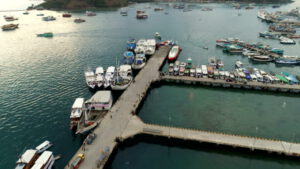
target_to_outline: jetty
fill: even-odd
[[[86,140],[64,168],[66,169],[72,169],[72,163],[79,154],[84,154],[84,159],[78,168],[89,169],[102,169],[118,144],[127,139],[140,134],[145,134],[170,138],[174,138],[193,141],[210,143],[220,145],[243,148],[251,150],[257,150],[290,156],[300,156],[300,144],[277,140],[244,136],[198,130],[174,127],[149,124],[144,123],[136,114],[137,109],[145,97],[152,83],[166,80],[192,83],[197,82],[210,85],[211,84],[225,84],[234,87],[235,82],[227,82],[224,80],[219,80],[189,77],[172,77],[167,75],[163,75],[160,70],[163,65],[170,50],[171,46],[161,46],[156,52],[148,61],[146,66],[139,72],[134,81],[123,93],[114,105],[110,111],[109,110],[102,120],[97,122],[98,125],[93,132],[97,136],[93,142],[89,144]],[[247,84],[242,83],[238,85],[247,85],[253,87],[257,86],[266,87],[271,86],[274,84],[261,84],[248,82]],[[300,91],[298,87],[285,85],[285,88],[289,90],[296,89]],[[278,84],[273,87],[284,88]]]
[[[223,87],[230,88],[228,87],[235,88],[243,88],[247,89],[264,90],[272,91],[276,92],[286,92],[299,93],[300,91],[300,85],[294,85],[284,84],[278,83],[280,84],[265,83],[254,81],[241,82],[235,81],[230,82],[223,79],[219,79],[207,78],[200,77],[200,78],[188,76],[174,76],[166,75],[162,73],[161,75],[161,79],[160,80],[165,82],[178,83],[188,84],[201,85],[219,87]]]
[[[97,168],[102,168],[113,150],[116,147],[118,138],[121,138],[121,136],[126,129],[129,122],[131,118],[136,112],[137,108],[143,99],[146,95],[149,88],[152,83],[160,79],[160,75],[159,70],[165,61],[170,49],[170,46],[161,46],[156,52],[148,61],[146,65],[138,74],[135,78],[134,82],[127,88],[119,98],[112,108],[104,117],[99,123],[97,128],[95,128],[94,132],[97,136],[91,145],[84,143],[70,161],[65,168],[67,169],[72,168],[71,164],[76,158],[77,154],[84,153],[85,157],[84,161],[81,163],[80,168],[88,169]]]

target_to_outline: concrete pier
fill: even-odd
[[[85,153],[85,159],[80,166],[80,168],[87,169],[102,168],[110,154],[117,145],[116,139],[120,138],[123,132],[126,131],[127,126],[133,114],[135,114],[137,108],[146,94],[148,89],[152,82],[156,81],[160,78],[159,73],[159,69],[163,64],[170,49],[170,46],[162,46],[156,52],[148,61],[146,65],[139,73],[136,77],[134,83],[132,83],[120,97],[109,112],[104,117],[101,122],[99,120],[99,126],[93,131],[97,136],[93,143],[91,145],[83,144],[65,168],[71,168],[71,163],[76,157],[77,153]],[[105,158],[98,159],[104,154]],[[105,152],[106,149],[109,152]]]
[[[286,92],[299,93],[300,91],[300,85],[279,84],[265,83],[260,82],[250,81],[246,83],[240,82],[227,82],[226,80],[220,79],[204,78],[200,78],[188,76],[178,76],[162,75],[161,78],[162,81],[170,82],[175,83],[181,83],[188,84],[203,85],[210,86],[223,87],[240,88],[251,89],[260,90],[264,90],[282,92]]]

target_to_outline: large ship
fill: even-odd
[[[17,165],[15,169],[51,169],[54,164],[55,160],[52,152],[50,151],[45,151],[41,154],[39,154],[37,150],[29,149],[22,154],[16,163],[17,163]]]

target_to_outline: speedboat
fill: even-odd
[[[144,53],[137,53],[135,57],[134,56],[134,61],[132,65],[132,69],[138,69],[136,70],[141,69],[146,65],[146,58]]]
[[[136,40],[132,38],[133,39],[129,39],[127,42],[127,50],[131,51],[135,51],[133,50],[135,49],[137,45],[136,44]]]
[[[52,21],[56,20],[56,18],[52,16],[47,16],[42,18],[44,22],[45,21]]]
[[[54,144],[50,143],[51,142],[47,140],[45,141],[38,146],[36,148],[38,154],[40,154],[49,148]]]
[[[129,86],[132,81],[133,77],[132,76],[132,70],[130,65],[121,65],[117,70],[116,74],[113,79],[111,85],[112,90],[124,90]]]
[[[95,75],[94,71],[89,70],[85,72],[85,75],[86,83],[90,88],[94,89],[96,85],[95,81],[96,79],[95,80]]]
[[[238,68],[242,68],[243,67],[243,63],[241,61],[237,60],[235,64],[235,67]]]
[[[181,49],[180,48],[178,45],[174,45],[176,46],[173,46],[168,55],[168,60],[170,61],[174,61],[176,58],[177,60],[177,58],[179,55]]]
[[[84,98],[76,98],[76,99],[72,106],[70,117],[70,128],[71,130],[76,129],[79,122],[82,116],[85,106],[84,102]]]
[[[95,81],[97,85],[98,88],[99,86],[99,88],[105,83],[104,78],[104,71],[103,67],[97,67],[95,71],[95,75],[96,77]]]
[[[105,75],[105,79],[104,88],[105,88],[109,87],[112,82],[113,78],[115,74],[115,67],[113,66],[109,66],[111,67],[108,67],[106,72]]]
[[[148,39],[147,41],[147,45],[145,53],[147,55],[153,55],[155,52],[156,47],[156,43],[155,39]]]

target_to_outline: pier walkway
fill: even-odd
[[[170,49],[170,46],[161,46],[156,52],[148,61],[146,65],[139,73],[136,77],[134,82],[126,89],[112,108],[105,116],[102,120],[100,124],[94,131],[97,136],[92,144],[88,145],[84,143],[70,161],[65,168],[66,169],[72,168],[71,164],[79,153],[85,153],[85,158],[80,167],[81,168],[86,169],[103,168],[105,162],[117,144],[116,139],[119,138],[126,129],[129,122],[132,116],[135,112],[139,104],[140,104],[152,82],[159,80],[159,69],[163,64]]]
[[[270,153],[274,153],[281,154],[289,156],[300,156],[300,144],[277,140],[261,138],[245,136],[234,135],[221,133],[198,130],[189,129],[156,125],[143,123],[137,116],[133,116],[127,129],[122,136],[124,139],[132,137],[136,134],[147,134],[157,136],[161,136],[171,138],[175,138],[185,140],[190,140],[200,142],[211,143],[215,144],[248,149],[253,151],[256,150],[265,151]]]
[[[299,93],[300,91],[300,85],[279,84],[266,83],[251,81],[246,82],[248,83],[238,82],[226,82],[228,81],[222,79],[204,78],[200,78],[188,76],[178,76],[162,75],[161,78],[162,81],[170,82],[174,83],[197,84],[210,86],[223,87],[242,88],[260,90],[266,90],[273,91],[286,92]]]

